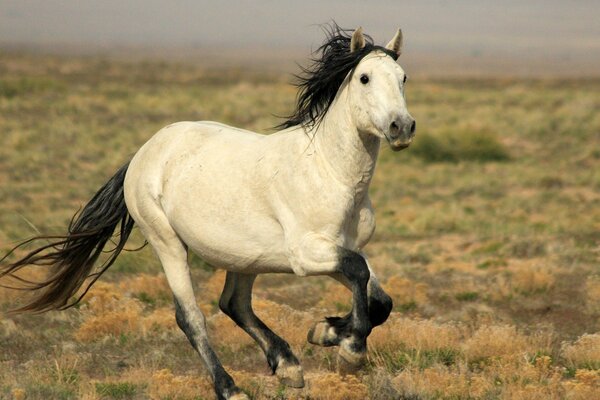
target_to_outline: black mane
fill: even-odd
[[[366,46],[359,50],[350,53],[350,46],[353,30],[342,29],[335,22],[324,26],[326,41],[313,53],[315,56],[308,67],[301,67],[303,74],[294,76],[297,80],[295,84],[299,89],[297,100],[296,109],[292,115],[288,116],[286,121],[275,128],[283,129],[299,125],[304,126],[307,130],[319,124],[328,110],[348,72],[357,66],[364,56],[375,50],[381,50],[396,60],[398,56],[394,52],[383,47],[374,45],[371,36],[365,35]]]

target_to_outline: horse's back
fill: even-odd
[[[238,146],[243,147],[253,145],[265,136],[256,133],[209,121],[205,122],[190,122],[186,121],[172,124],[161,129],[142,146],[131,161],[127,180],[133,183],[142,181],[146,184],[152,181],[167,180],[174,174],[179,174],[184,166],[190,168],[194,165],[200,168],[208,165],[207,159],[219,158],[218,164],[223,164],[232,154]],[[163,193],[152,192],[151,194],[156,196]]]

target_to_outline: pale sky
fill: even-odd
[[[0,44],[18,44],[39,46],[62,44],[68,45],[186,47],[294,48],[303,50],[317,47],[323,36],[318,25],[334,18],[341,26],[352,28],[360,25],[382,45],[389,40],[397,27],[403,28],[406,51],[433,53],[484,54],[498,53],[522,57],[544,57],[548,59],[577,60],[588,57],[600,58],[600,0],[435,0],[431,1],[399,0],[360,1],[356,0],[314,0],[292,1],[260,0],[213,1],[195,0],[79,0],[0,0]]]

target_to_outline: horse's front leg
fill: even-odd
[[[352,369],[361,366],[366,357],[367,346],[366,342],[373,326],[369,315],[368,292],[368,284],[371,274],[365,258],[359,253],[340,247],[328,238],[316,233],[312,233],[303,236],[299,246],[291,248],[290,259],[294,272],[299,275],[328,275],[339,276],[342,281],[346,283],[352,292],[353,300],[352,310],[347,319],[342,329],[336,330],[337,341],[328,345],[339,345],[338,360],[338,366],[342,369]]]
[[[370,274],[368,266],[365,259],[359,254],[350,250],[342,249],[340,253],[339,273],[348,281],[352,293],[353,299],[352,309],[350,315],[350,323],[346,331],[342,333],[341,339],[339,344],[340,348],[338,354],[338,367],[342,370],[350,368],[352,369],[361,366],[366,358],[367,344],[367,338],[371,331],[373,326],[370,320],[368,310],[368,294],[367,290]]]
[[[311,329],[308,334],[308,340],[310,343],[322,346],[334,346],[339,345],[342,340],[346,335],[352,322],[352,311],[343,317],[327,317],[323,320],[316,323]],[[367,288],[368,298],[368,311],[369,317],[372,327],[380,325],[386,321],[392,309],[393,305],[392,299],[385,293],[370,266],[369,267],[370,276]],[[336,273],[331,276],[352,290],[351,284],[342,273]]]

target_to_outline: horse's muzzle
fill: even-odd
[[[397,121],[393,121],[390,125],[388,133],[386,137],[390,146],[393,151],[399,151],[404,149],[408,147],[411,143],[415,135],[416,125],[416,121],[411,117],[409,120],[402,124]]]
[[[400,151],[410,146],[411,142],[412,142],[412,138],[407,141],[403,141],[400,139],[393,141],[388,139],[388,141],[390,146],[393,151]]]

